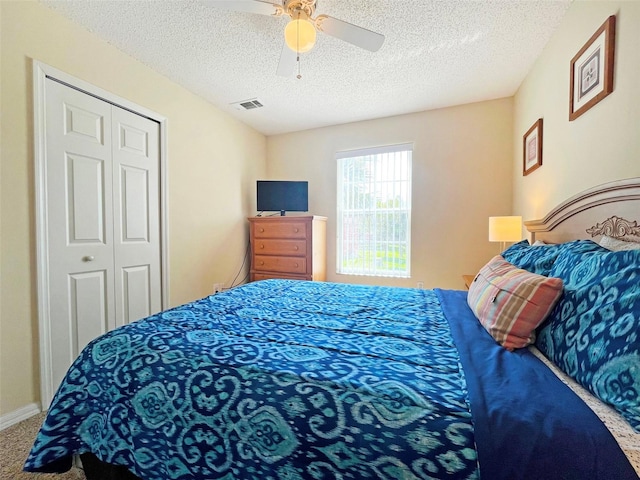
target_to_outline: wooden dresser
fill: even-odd
[[[250,281],[278,278],[322,281],[326,280],[326,217],[316,216],[274,216],[270,217],[249,217],[250,227],[251,261]]]

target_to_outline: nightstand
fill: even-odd
[[[463,280],[466,288],[469,289],[471,284],[474,280],[476,276],[477,275],[462,275]]]

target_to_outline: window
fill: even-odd
[[[410,238],[412,145],[403,144],[355,151],[340,152],[336,154],[338,171],[337,228],[337,272],[342,274],[405,277],[410,277]]]

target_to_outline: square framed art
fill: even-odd
[[[543,128],[543,119],[539,118],[530,128],[523,137],[523,175],[525,176],[531,173],[542,165],[542,150]]]
[[[607,19],[573,58],[570,65],[570,105],[569,120],[573,121],[607,96],[613,91],[614,60],[615,46],[615,28],[616,18],[613,14]]]

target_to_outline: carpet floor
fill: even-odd
[[[80,469],[73,467],[70,471],[63,474],[38,474],[23,472],[22,468],[35,439],[37,433],[44,419],[45,414],[41,413],[8,428],[0,432],[0,479],[5,480],[43,480],[47,479],[56,480],[86,480],[84,473]]]

